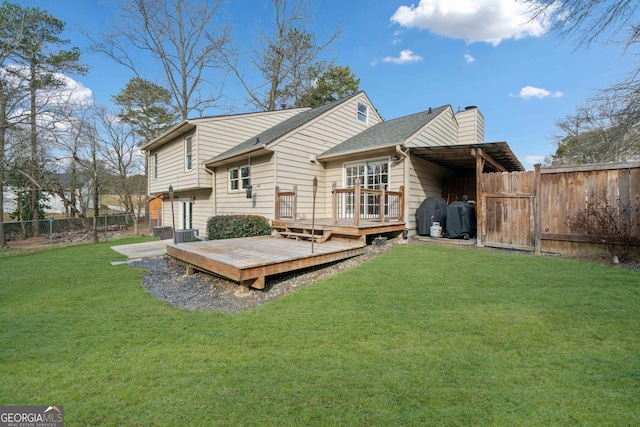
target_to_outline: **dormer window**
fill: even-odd
[[[366,124],[368,121],[368,107],[365,103],[358,102],[357,107],[357,116],[358,120]]]

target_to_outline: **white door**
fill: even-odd
[[[180,201],[179,222],[178,229],[192,229],[193,202],[190,199],[185,201]]]
[[[360,179],[361,188],[378,190],[386,185],[388,189],[389,177],[388,159],[345,165],[344,171],[345,183],[345,188],[355,188],[356,179]],[[361,218],[376,218],[380,216],[380,195],[362,194],[360,200],[360,204]],[[347,194],[343,204],[344,213],[345,217],[353,217],[354,209],[354,194]]]

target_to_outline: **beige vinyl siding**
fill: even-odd
[[[484,143],[484,117],[478,109],[474,107],[467,107],[467,109],[458,112],[455,117],[458,123],[458,144],[467,144]]]
[[[213,198],[213,194],[211,190],[204,189],[204,190],[191,191],[174,193],[173,208],[176,229],[181,229],[180,218],[180,205],[183,200],[193,200],[192,221],[192,228],[199,230],[200,239],[204,239],[206,235],[206,225],[207,221],[212,215],[214,203]],[[169,197],[164,197],[162,207],[162,226],[173,227],[171,203]]]
[[[208,160],[238,144],[243,142],[288,118],[305,110],[305,109],[286,110],[196,119],[189,122],[197,126],[195,131],[181,136],[155,150],[149,152],[149,164],[153,167],[153,153],[158,152],[158,178],[150,180],[149,190],[150,194],[155,194],[168,191],[168,186],[172,185],[175,191],[211,188],[211,178],[209,173],[204,170],[203,163]],[[188,135],[192,135],[192,171],[185,171],[185,140]]]
[[[228,190],[228,169],[248,165],[247,161],[238,162],[216,168],[215,178],[217,199],[216,212],[217,215],[258,215],[263,216],[269,219],[273,219],[274,205],[274,195],[275,191],[273,183],[273,154],[256,158],[251,157],[250,166],[251,171],[252,199],[246,199],[246,189],[241,189],[233,192]]]
[[[319,215],[328,218],[332,218],[333,214],[332,209],[332,193],[333,183],[335,183],[338,188],[343,188],[343,175],[344,161],[333,160],[325,163],[326,170],[326,185],[324,195],[326,202],[324,206],[323,214]]]
[[[331,180],[326,179],[322,162],[310,162],[310,156],[317,156],[367,128],[376,124],[381,120],[367,97],[363,93],[332,110],[270,147],[277,152],[277,157],[275,183],[283,190],[291,190],[295,184],[298,190],[297,205],[297,212],[300,219],[311,218],[313,201],[312,183],[314,177],[318,177],[318,190],[316,200],[316,215],[320,212],[323,205],[326,216],[327,205],[330,205]],[[368,105],[368,125],[359,121],[357,115],[357,108],[358,102]]]
[[[158,177],[154,178],[152,173],[149,183],[149,190],[150,194],[164,193],[168,192],[169,185],[173,185],[174,191],[195,187],[196,183],[197,172],[195,166],[191,171],[185,172],[185,135],[163,146],[157,150],[149,152],[149,164],[153,170],[154,153],[158,152]],[[194,160],[197,156],[197,149],[194,143],[193,150]]]
[[[200,143],[193,145],[198,147],[198,155],[197,163],[199,170],[199,186],[211,186],[210,174],[204,170],[203,163],[241,143],[253,137],[283,121],[307,109],[291,109],[234,116],[219,117],[210,119],[200,119],[194,122],[198,125],[197,139]]]
[[[451,109],[447,108],[431,121],[417,134],[410,139],[406,144],[407,147],[421,147],[442,146],[453,145],[457,144],[458,132],[456,120]]]
[[[411,154],[409,168],[409,189],[405,191],[408,198],[408,212],[405,213],[408,220],[407,227],[412,235],[417,234],[417,227],[415,213],[422,202],[428,197],[441,197],[443,178],[453,175],[453,173],[447,169],[413,155]]]

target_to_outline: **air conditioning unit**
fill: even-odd
[[[196,229],[182,229],[180,230],[175,230],[175,242],[178,243],[183,243],[196,240],[198,237],[198,230]]]

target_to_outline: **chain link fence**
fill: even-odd
[[[91,233],[95,220],[97,220],[97,232],[103,234],[124,229],[132,225],[128,224],[126,216],[122,214],[116,215],[108,215],[96,217],[83,218],[50,218],[37,221],[38,233],[41,236],[47,236],[51,238],[65,233],[80,232]],[[32,236],[33,220],[29,221],[15,222],[5,222],[2,224],[6,241],[14,241],[23,239]]]

